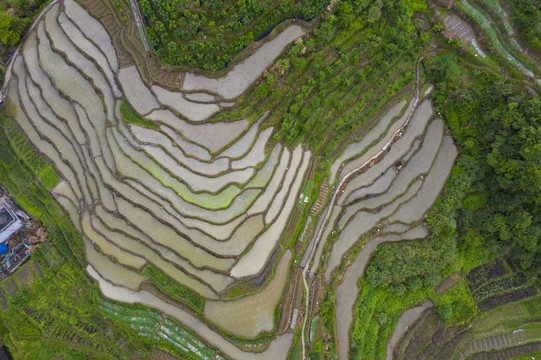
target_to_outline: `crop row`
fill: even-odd
[[[491,296],[503,293],[514,290],[520,287],[527,285],[527,281],[525,277],[522,273],[518,273],[510,277],[500,279],[490,282],[483,286],[477,289],[473,294],[475,301],[479,302]]]
[[[463,0],[462,3],[464,10],[478,22],[487,34],[492,44],[503,57],[514,65],[522,72],[528,76],[533,77],[534,75],[531,70],[526,67],[523,63],[518,60],[513,56],[511,54],[507,48],[500,40],[497,32],[483,14],[481,14],[478,10],[465,0]]]

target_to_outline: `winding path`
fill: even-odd
[[[310,255],[303,271],[303,283],[306,295],[305,311],[301,336],[303,353],[303,359],[307,359],[306,354],[306,347],[305,338],[306,326],[309,315],[310,305],[311,299],[309,295],[308,276],[310,272],[310,265],[312,261],[326,225],[331,215],[332,211],[340,193],[340,189],[347,181],[351,176],[364,167],[386,150],[390,146],[397,136],[409,122],[417,107],[420,99],[420,63],[424,57],[420,56],[417,62],[416,71],[416,86],[413,100],[414,102],[403,126],[396,131],[388,142],[384,144],[379,152],[362,164],[349,172],[343,177],[335,188],[333,192],[331,200],[329,204],[326,208],[326,213],[322,225],[314,236],[314,246],[312,246]]]

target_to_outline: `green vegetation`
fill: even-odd
[[[422,48],[417,44],[417,29],[402,15],[409,12],[406,1],[395,2],[341,1],[331,14],[325,12],[307,41],[298,40],[276,63],[255,88],[253,96],[239,107],[221,113],[218,118],[235,119],[270,111],[265,124],[274,125],[278,130],[274,135],[274,140],[294,145],[300,143],[307,144],[315,153],[324,157],[329,161],[338,156],[337,149],[342,149],[345,142],[356,139],[360,131],[371,125],[370,121],[379,113],[384,105],[400,91],[402,96],[409,95],[408,90],[413,90],[415,64]],[[327,163],[321,162],[319,172],[325,174]],[[386,13],[375,19],[382,8]]]
[[[57,184],[60,179],[60,177],[58,174],[52,166],[49,166],[43,170],[39,175],[39,179],[40,181],[45,187],[48,190],[52,188]]]
[[[251,0],[238,0],[226,2],[219,0],[202,1],[198,0],[181,1],[159,0],[138,0],[148,25],[145,30],[159,58],[165,63],[171,65],[181,65],[209,71],[218,71],[224,69],[238,54],[243,49],[252,44],[254,40],[264,35],[278,23],[287,18],[298,17],[309,20],[319,14],[328,3],[328,0],[302,0],[298,2],[290,0],[267,0],[263,1]]]
[[[510,254],[519,266],[533,277],[541,272],[541,249],[538,243],[541,225],[539,190],[541,182],[541,149],[537,146],[541,141],[541,102],[538,95],[530,95],[523,90],[495,77],[474,71],[469,75],[476,85],[470,88],[459,81],[453,82],[446,81],[446,89],[442,88],[441,83],[444,79],[434,78],[439,83],[435,96],[437,107],[448,122],[457,142],[463,149],[462,158],[471,170],[467,175],[471,183],[457,215],[461,251],[467,252],[470,257],[477,257],[488,250],[492,255]]]
[[[32,21],[33,16],[37,14],[50,0],[38,0],[34,1],[24,0],[18,0],[14,1],[0,1],[0,41],[4,44],[11,46],[17,44],[24,34]]]
[[[476,20],[483,29],[487,34],[490,39],[492,46],[507,60],[517,67],[520,71],[529,76],[533,76],[532,71],[520,61],[518,60],[511,54],[512,50],[505,42],[500,41],[501,36],[498,31],[498,30],[494,28],[482,13],[469,3],[465,0],[461,4],[465,11]]]
[[[139,0],[148,24],[146,31],[160,59],[167,64],[219,72],[256,39],[286,17],[316,18],[310,37],[296,41],[245,97],[239,107],[226,110],[214,119],[239,119],[269,110],[264,126],[276,126],[274,141],[293,145],[305,143],[321,160],[301,192],[311,200],[296,212],[282,245],[293,248],[303,229],[311,206],[316,200],[329,164],[349,142],[359,137],[390,102],[412,94],[417,59],[424,53],[423,77],[435,86],[431,96],[461,151],[444,191],[425,220],[432,233],[424,240],[379,245],[360,283],[351,335],[351,358],[385,358],[387,342],[401,313],[430,297],[445,325],[460,325],[474,319],[476,331],[496,317],[530,316],[539,319],[539,296],[517,303],[517,316],[510,307],[495,303],[503,313],[491,309],[488,300],[531,287],[541,274],[541,196],[541,102],[538,95],[523,89],[514,79],[504,79],[485,67],[445,44],[429,24],[435,22],[424,0],[342,0],[328,12],[322,12],[328,1],[187,1]],[[0,337],[18,358],[143,358],[148,358],[152,347],[160,347],[184,359],[219,358],[218,350],[201,341],[192,331],[156,311],[141,306],[120,304],[104,298],[82,269],[85,265],[83,249],[78,233],[48,191],[57,184],[61,177],[27,142],[23,135],[2,109],[0,113],[0,181],[26,211],[44,225],[51,237],[33,257],[45,273],[28,286],[15,277],[0,283],[0,303],[6,299],[0,319]],[[336,356],[334,288],[329,287],[309,330],[311,359]],[[206,300],[149,265],[142,271],[159,290],[202,316]],[[530,0],[520,0],[512,4],[520,31],[530,46],[539,49],[539,11]],[[120,108],[123,121],[154,129],[158,125],[139,116],[125,100]],[[494,48],[507,59],[514,55],[494,28],[487,24],[486,30]],[[516,270],[494,274],[490,263],[495,258],[510,258]],[[14,20],[0,17],[7,43],[15,40]],[[244,295],[258,286],[249,280],[231,289],[229,297]],[[448,290],[434,291],[443,279],[456,272],[463,275]],[[464,9],[484,24],[483,14],[464,1]],[[302,351],[298,334],[289,357],[300,358]],[[252,346],[251,341],[226,334],[238,344]],[[272,333],[263,333],[256,339],[262,343],[273,337]],[[498,2],[486,0],[500,16]],[[506,323],[506,330],[516,329],[516,323]],[[223,206],[217,202],[205,206],[211,209]],[[279,322],[280,309],[275,309],[275,324]],[[423,51],[426,46],[438,47],[438,51]],[[341,270],[357,249],[348,254]],[[510,77],[521,76],[516,70]]]
[[[122,101],[120,108],[122,119],[126,124],[132,123],[139,126],[153,129],[157,129],[158,125],[154,122],[143,118],[138,114],[133,109],[126,101]]]
[[[454,325],[464,323],[468,321],[474,316],[476,311],[475,307],[475,303],[471,293],[465,281],[461,281],[443,294],[435,294],[431,297],[436,306],[436,310],[438,313],[447,324]]]
[[[534,194],[539,193],[541,163],[540,150],[535,144],[541,143],[541,103],[538,96],[530,94],[485,72],[470,68],[451,53],[442,52],[436,58],[428,58],[423,62],[428,79],[435,83],[434,97],[437,109],[448,122],[457,143],[462,150],[448,182],[446,190],[428,216],[427,223],[431,229],[429,237],[421,241],[403,242],[380,246],[367,268],[358,302],[352,337],[352,350],[365,356],[385,347],[376,344],[386,343],[388,335],[376,320],[377,309],[370,313],[368,304],[379,305],[384,313],[392,313],[392,302],[383,295],[389,292],[401,300],[402,307],[396,311],[398,315],[412,305],[407,300],[418,294],[417,302],[429,295],[436,303],[438,313],[449,323],[463,323],[476,313],[473,299],[480,300],[501,292],[527,286],[519,275],[492,283],[472,295],[463,281],[442,295],[430,295],[430,291],[447,275],[457,270],[467,273],[473,268],[498,256],[509,255],[529,277],[537,277],[541,270],[539,240],[539,198]],[[419,294],[420,289],[426,289],[425,295]]]
[[[94,291],[94,301],[99,312],[113,321],[121,328],[132,334],[133,337],[138,339],[149,347],[158,346],[184,359],[196,360],[203,359],[211,359],[216,352],[216,350],[198,339],[194,333],[174,320],[169,318],[166,319],[157,311],[136,305],[127,305],[105,299],[100,295],[98,291]]]
[[[538,2],[534,0],[517,0],[509,2],[509,4],[513,9],[514,15],[513,21],[515,22],[523,40],[530,46],[539,51],[541,51],[541,9]]]
[[[144,268],[142,273],[148,277],[153,284],[157,285],[158,289],[172,298],[184,304],[200,315],[203,314],[205,303],[204,299],[198,294],[184,286],[172,280],[150,264]]]

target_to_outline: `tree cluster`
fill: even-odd
[[[17,0],[9,3],[5,3],[2,8],[0,4],[0,43],[7,45],[12,46],[18,43],[21,38],[30,24],[34,15],[38,13],[40,10],[49,0],[36,0],[32,1],[26,0]]]
[[[272,0],[259,1],[255,0],[240,0],[225,4],[220,0],[203,1],[195,0],[182,1],[178,0],[138,0],[147,23],[146,32],[159,58],[170,65],[183,65],[210,71],[218,71],[224,68],[234,59],[237,54],[255,40],[264,35],[278,23],[286,18],[293,17],[299,17],[305,19],[313,19],[327,4],[328,0],[318,0],[314,1],[302,0],[298,2],[291,0],[276,1]]]

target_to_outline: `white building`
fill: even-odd
[[[19,218],[6,204],[0,203],[0,243],[6,242],[16,232],[23,227],[23,224]]]

